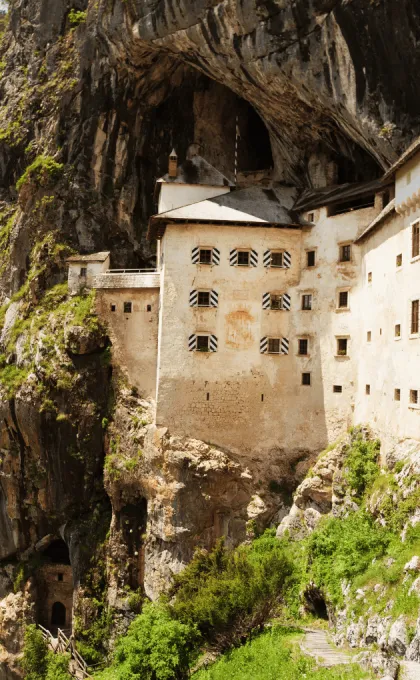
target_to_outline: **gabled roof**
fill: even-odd
[[[368,182],[358,183],[349,183],[312,190],[305,190],[301,195],[294,205],[294,209],[298,211],[303,211],[325,206],[333,203],[346,201],[369,195],[384,188],[383,178]]]
[[[104,262],[110,255],[110,251],[105,251],[96,253],[84,255],[76,255],[69,257],[66,261],[71,263],[90,262]]]
[[[395,198],[386,205],[379,215],[376,216],[374,220],[370,223],[362,233],[355,241],[355,243],[362,241],[365,237],[376,229],[384,220],[387,216],[392,214],[395,210]]]
[[[289,187],[279,187],[271,189],[266,189],[258,187],[253,187],[245,189],[233,191],[222,195],[185,206],[153,216],[150,221],[149,228],[149,238],[162,237],[167,223],[191,223],[232,224],[246,226],[287,227],[298,228],[304,226],[311,226],[298,215],[292,208],[294,200],[294,190]]]
[[[418,137],[406,150],[394,164],[388,169],[383,178],[384,179],[390,179],[395,173],[399,169],[408,161],[418,152],[420,152],[420,137]]]
[[[186,160],[183,164],[178,167],[176,178],[170,177],[168,173],[156,181],[159,183],[168,183],[196,185],[225,186],[234,187],[233,183],[218,170],[202,157],[198,155],[194,156]]]

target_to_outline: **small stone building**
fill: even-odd
[[[68,275],[69,292],[73,293],[77,293],[85,287],[89,288],[93,287],[93,279],[95,275],[107,270],[110,265],[110,252],[102,252],[93,254],[72,256],[66,260],[69,266]]]
[[[71,632],[72,626],[73,591],[73,576],[66,544],[59,539],[52,542],[42,554],[43,562],[36,574],[37,602],[37,621],[55,635],[59,627],[67,633]]]

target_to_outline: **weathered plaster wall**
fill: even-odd
[[[70,292],[77,293],[84,287],[93,287],[95,276],[104,272],[110,267],[110,259],[109,257],[103,262],[83,262],[83,261],[76,263],[75,262],[69,263],[68,282]],[[85,267],[87,271],[85,277],[81,276],[81,268]]]
[[[362,243],[362,264],[360,290],[357,302],[360,318],[360,348],[357,379],[358,385],[355,406],[355,423],[370,423],[382,440],[384,452],[398,441],[407,438],[420,439],[420,409],[409,403],[410,389],[418,389],[420,394],[420,336],[411,334],[411,299],[420,299],[420,260],[411,260],[411,223],[420,216],[420,209],[408,215],[402,216],[394,213]],[[395,337],[395,324],[401,325],[401,335],[399,339]],[[396,388],[401,390],[401,402],[395,400],[394,392]],[[397,267],[396,257],[402,253],[402,267]],[[371,343],[367,339],[367,331],[371,331]],[[372,273],[372,283],[368,282],[368,273]],[[370,384],[370,395],[366,395],[366,387]]]
[[[132,385],[136,386],[143,397],[155,398],[156,386],[156,378],[159,300],[159,289],[153,288],[143,289],[106,289],[97,291],[96,302],[96,308],[99,316],[107,325],[112,345],[113,361],[126,375]],[[132,302],[132,313],[124,313],[124,302]],[[115,305],[115,311],[111,311],[111,305]],[[149,305],[152,311],[147,311]]]
[[[418,153],[406,163],[396,172],[395,185],[395,202],[397,212],[401,211],[403,212],[412,204],[415,199],[420,200],[420,153]]]
[[[162,183],[160,191],[158,212],[161,213],[183,206],[198,202],[207,199],[222,195],[230,191],[229,187],[216,187],[204,185],[182,185],[178,184]]]

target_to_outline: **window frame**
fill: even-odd
[[[401,388],[394,388],[394,401],[396,402],[400,402],[401,400]],[[398,399],[397,397],[398,394]]]
[[[366,384],[365,387],[365,394],[366,396],[370,396],[371,394],[371,386],[370,384]]]
[[[251,265],[251,249],[236,249],[237,251],[237,259],[236,266],[241,267],[250,267]],[[242,254],[247,254],[248,258],[247,264],[243,264],[239,262],[240,256]]]
[[[298,338],[298,353],[297,351],[298,356],[305,357],[309,356],[309,338],[301,337],[303,338]],[[301,344],[302,342],[306,343],[306,352],[304,353],[301,352]]]
[[[415,338],[419,337],[420,317],[420,297],[415,299],[411,299],[410,304],[410,338]],[[416,319],[414,316],[414,305],[416,305],[417,312]]]
[[[267,340],[268,340],[267,349],[267,354],[269,354],[276,355],[281,354],[281,338],[279,337],[268,337]],[[274,343],[272,342],[278,343],[278,351],[276,350],[270,350],[270,343]]]
[[[80,267],[80,271],[79,276],[81,278],[86,278],[87,276],[87,268],[86,266],[84,267]]]
[[[196,341],[195,352],[204,353],[210,353],[210,335],[208,334],[202,334],[204,333],[198,334],[197,332],[196,337]],[[206,348],[199,348],[199,340],[202,340],[205,339],[207,344]]]
[[[311,372],[306,371],[301,373],[301,386],[311,386]],[[308,382],[305,381],[308,380]]]
[[[113,313],[117,311],[117,307],[116,303],[110,303],[110,309],[111,313]]]
[[[284,250],[271,250],[270,259],[270,268],[280,269],[281,268],[285,268],[284,265]],[[273,256],[277,256],[277,255],[281,256],[281,264],[273,264]]]
[[[366,342],[370,344],[372,341],[372,331],[368,329],[366,337]]]
[[[400,321],[396,321],[394,325],[394,340],[399,341],[397,340],[401,340],[402,336],[402,325]],[[398,333],[397,331],[398,328]]]
[[[304,311],[312,311],[313,309],[313,294],[311,293],[302,293],[301,296],[301,310]],[[305,306],[305,298],[309,298],[309,306]]]
[[[403,253],[400,253],[396,255],[396,269],[398,270],[402,268],[403,264]]]
[[[203,290],[197,290],[197,303],[196,307],[205,308],[211,307],[211,291],[201,289]],[[200,304],[200,295],[207,295],[208,297],[208,304]]]
[[[199,247],[199,258],[198,263],[199,265],[210,266],[214,263],[212,263],[213,248],[211,247]],[[201,259],[201,253],[204,252],[209,252],[210,254],[210,259],[208,262]]]
[[[341,385],[333,385],[333,393],[336,394],[342,394],[343,392],[343,386]]]
[[[352,247],[354,242],[350,241],[346,241],[338,244],[339,248],[339,256],[338,260],[339,264],[347,264],[352,262],[353,251]],[[348,259],[344,259],[343,255],[346,248],[349,248],[349,255]]]
[[[132,301],[124,301],[123,306],[123,310],[124,314],[131,314],[133,310],[133,305]]]
[[[316,249],[314,248],[312,249],[308,249],[304,252],[306,252],[306,268],[311,269],[312,269],[317,266],[316,257]],[[313,255],[313,264],[309,264],[309,255]]]
[[[336,336],[336,356],[337,358],[348,357],[349,355],[349,337],[347,336]],[[345,342],[345,350],[346,351],[340,350],[340,346],[339,346],[341,342]]]
[[[337,290],[336,311],[348,311],[350,310],[350,306],[349,302],[350,298],[349,292],[350,294],[350,288],[341,288]],[[340,303],[340,299],[343,294],[347,295],[346,305],[341,305]]]
[[[417,389],[413,388],[415,389],[410,388],[409,393],[409,408],[416,409],[420,409],[420,401],[419,397],[420,391],[417,387]],[[417,400],[413,401],[413,398],[415,394],[416,399]]]
[[[420,259],[420,218],[411,223],[411,262],[414,262]]]
[[[269,310],[272,311],[279,311],[283,310],[283,294],[271,293],[270,294],[270,305]],[[272,301],[273,303],[273,298],[280,298],[280,302],[279,306],[273,306]]]

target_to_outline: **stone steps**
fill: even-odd
[[[330,641],[328,634],[324,631],[320,630],[306,630],[305,635],[301,643],[301,648],[304,653],[315,658],[321,666],[327,667],[351,663],[352,660],[349,654],[333,645]]]

